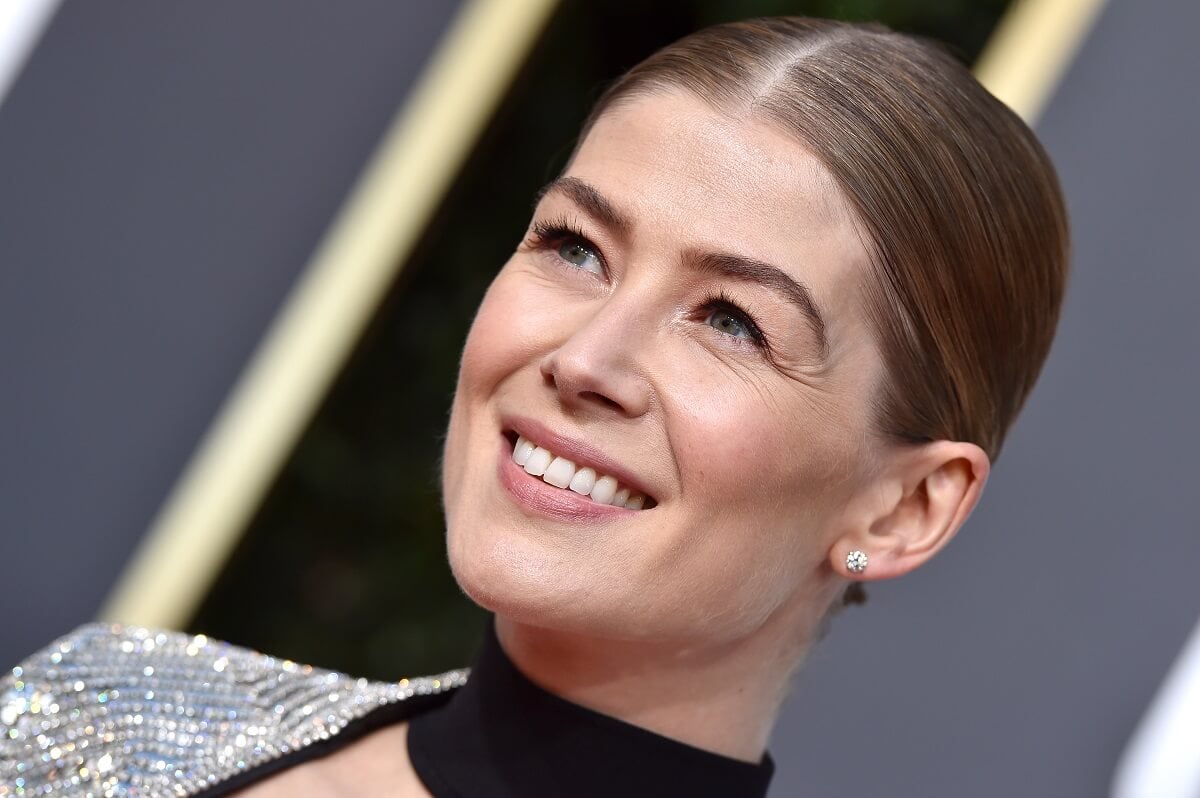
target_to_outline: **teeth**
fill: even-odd
[[[553,456],[548,450],[537,446],[527,459],[524,468],[527,473],[534,476],[542,476],[550,464]]]
[[[524,466],[536,447],[531,442],[519,437],[513,453],[513,460],[520,466]]]
[[[593,501],[602,504],[613,504],[612,500],[616,492],[618,485],[617,480],[609,476],[602,476],[597,479],[593,488],[590,494]]]
[[[512,455],[514,462],[532,476],[539,476],[547,483],[559,488],[567,488],[581,495],[588,496],[596,503],[638,510],[644,508],[645,496],[620,486],[614,477],[599,474],[590,467],[577,468],[572,461],[558,456],[522,437],[518,437]]]
[[[574,464],[570,461],[562,457],[556,457],[551,463],[543,475],[543,481],[560,488],[565,488],[569,485],[573,478],[576,470]]]
[[[584,467],[577,470],[569,485],[570,489],[582,495],[587,495],[591,494],[596,483],[596,474],[594,470],[588,467]]]

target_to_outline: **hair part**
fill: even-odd
[[[792,132],[826,166],[853,210],[870,251],[873,273],[865,286],[868,312],[886,369],[883,387],[874,399],[876,431],[893,440],[913,443],[944,439],[976,443],[994,461],[1048,354],[1066,286],[1069,247],[1066,212],[1054,168],[1029,127],[976,81],[967,68],[938,45],[877,26],[787,17],[750,20],[706,28],[658,51],[617,80],[601,96],[584,125],[581,141],[598,118],[616,105],[665,90],[684,89],[718,109],[751,112]]]

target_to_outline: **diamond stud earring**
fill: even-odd
[[[849,571],[856,574],[863,573],[866,569],[868,561],[867,555],[863,552],[859,550],[853,550],[846,556],[846,566]]]

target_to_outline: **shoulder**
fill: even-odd
[[[466,682],[466,670],[396,682],[375,682],[280,659],[199,636],[103,624],[89,624],[56,641],[0,678],[0,795],[193,795],[331,738],[375,710],[418,696],[445,692]]]

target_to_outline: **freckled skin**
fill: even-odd
[[[860,307],[868,256],[828,173],[795,139],[766,122],[718,112],[687,94],[669,93],[618,106],[597,122],[565,173],[588,182],[634,223],[627,238],[597,222],[560,192],[551,192],[540,202],[533,219],[569,218],[603,257],[608,273],[598,276],[563,258],[561,250],[519,247],[488,290],[466,344],[446,447],[443,476],[451,564],[463,588],[484,606],[520,623],[613,639],[665,641],[694,646],[727,644],[753,634],[788,603],[824,604],[830,595],[829,546],[850,521],[844,513],[869,480],[878,444],[869,432],[869,401],[877,385],[880,359]],[[494,474],[501,413],[525,414],[599,447],[641,476],[658,502],[657,508],[595,526],[531,518],[503,492]],[[688,250],[732,252],[779,266],[808,285],[828,322],[830,360],[818,363],[814,336],[798,310],[765,287],[690,272],[680,262]],[[771,343],[771,359],[745,341],[718,329],[700,306],[718,288],[752,313]]]

